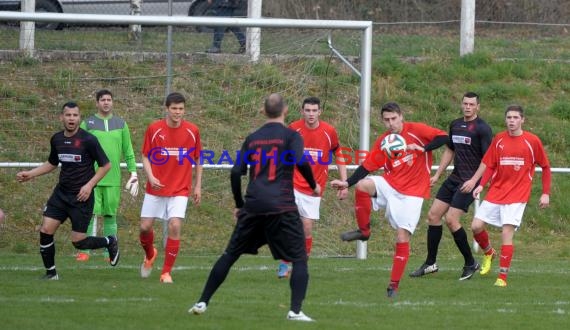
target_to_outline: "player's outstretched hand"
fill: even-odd
[[[24,182],[29,181],[32,177],[29,172],[30,171],[21,171],[16,174],[16,178],[18,182]]]
[[[334,189],[340,190],[343,189],[348,188],[348,182],[344,181],[342,181],[337,179],[332,181],[331,182],[331,187]]]

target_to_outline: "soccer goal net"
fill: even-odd
[[[212,33],[199,33],[192,24],[176,22],[172,30],[171,73],[167,68],[167,28],[153,21],[153,25],[143,24],[142,39],[135,44],[126,40],[126,26],[114,23],[102,25],[86,21],[78,25],[68,26],[62,30],[36,30],[35,57],[18,56],[19,28],[9,25],[1,27],[3,64],[0,68],[0,102],[2,110],[0,128],[0,183],[6,192],[0,195],[0,204],[10,215],[2,234],[10,239],[8,244],[18,245],[20,241],[36,242],[42,209],[58,177],[53,173],[36,179],[30,184],[17,184],[14,179],[16,171],[45,161],[49,151],[49,138],[62,127],[58,117],[61,106],[70,99],[79,104],[83,118],[95,112],[95,91],[104,88],[113,91],[114,113],[126,120],[130,128],[137,160],[140,164],[143,135],[149,123],[164,116],[163,102],[168,78],[170,77],[170,91],[177,91],[186,96],[186,119],[197,124],[201,131],[203,147],[216,153],[213,163],[207,161],[203,177],[202,202],[199,208],[189,204],[184,228],[182,248],[191,254],[218,254],[223,250],[234,224],[232,219],[233,201],[230,188],[228,166],[219,166],[218,157],[224,150],[235,153],[246,135],[265,121],[260,111],[265,97],[274,91],[283,94],[289,105],[288,123],[299,119],[302,100],[310,95],[319,97],[324,110],[321,119],[337,127],[342,146],[357,150],[362,148],[362,123],[369,119],[361,117],[363,107],[369,107],[369,94],[363,101],[362,78],[359,71],[363,63],[363,48],[364,25],[358,21],[358,28],[340,28],[331,23],[331,28],[292,27],[288,26],[264,27],[260,30],[260,57],[256,62],[246,55],[234,54],[240,46],[230,32],[225,34],[221,54],[209,54],[204,52],[212,43]],[[338,235],[343,231],[353,229],[355,225],[352,209],[352,198],[341,202],[329,187],[324,195],[321,210],[321,219],[315,224],[312,256],[355,256],[355,244],[341,242]],[[138,223],[143,194],[133,198],[124,191],[118,216],[119,228],[126,250],[138,251]],[[68,231],[64,230],[58,234],[62,240]],[[62,249],[71,249],[70,244],[61,244]],[[338,173],[333,170],[330,178],[338,178]],[[144,173],[139,168],[139,175],[145,183]],[[370,67],[370,53],[364,59]]]

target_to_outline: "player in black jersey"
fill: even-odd
[[[256,254],[261,246],[268,244],[274,259],[288,260],[294,264],[290,280],[291,294],[290,309],[286,319],[301,321],[313,321],[300,310],[308,287],[308,274],[307,257],[303,227],[295,201],[293,189],[293,173],[296,165],[317,197],[320,193],[320,186],[315,182],[309,162],[303,156],[303,139],[299,134],[283,125],[288,108],[280,94],[271,94],[265,101],[264,107],[267,121],[262,127],[248,136],[243,143],[239,157],[231,170],[231,185],[236,207],[234,213],[236,224],[228,245],[223,254],[214,265],[198,303],[189,309],[189,313],[198,314],[204,313],[212,296],[223,282],[232,266],[243,253]],[[249,180],[244,201],[241,188],[241,177],[246,174],[249,164]]]
[[[54,171],[61,163],[61,169],[58,182],[44,209],[43,220],[40,230],[40,252],[47,273],[42,279],[53,280],[59,280],[55,265],[55,248],[54,235],[58,228],[67,218],[71,219],[72,232],[71,237],[72,244],[78,249],[89,249],[108,248],[111,266],[118,264],[119,256],[118,242],[116,236],[101,237],[85,236],[93,212],[94,200],[93,189],[98,181],[102,179],[109,170],[111,165],[96,137],[78,127],[81,121],[79,109],[76,103],[69,102],[63,105],[60,117],[65,129],[53,135],[50,141],[51,149],[48,161],[33,170],[17,172],[17,181],[22,182],[28,181],[33,178]],[[94,168],[95,161],[99,167],[96,171]]]
[[[409,275],[413,277],[419,277],[439,270],[436,260],[440,241],[442,236],[442,224],[441,219],[445,214],[445,222],[453,236],[455,242],[465,261],[462,273],[459,280],[470,279],[480,267],[479,263],[475,261],[468,242],[467,235],[459,221],[462,215],[466,213],[474,200],[471,192],[477,185],[470,186],[469,180],[477,170],[480,163],[492,140],[492,131],[489,125],[478,116],[480,105],[479,95],[472,92],[468,92],[463,95],[462,104],[463,117],[451,122],[449,130],[449,139],[438,169],[434,176],[430,179],[432,185],[436,182],[453,159],[454,169],[441,186],[428,213],[427,250],[428,254],[424,263]],[[468,193],[464,193],[460,190],[469,191]]]

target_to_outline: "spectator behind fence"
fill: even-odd
[[[240,46],[237,52],[241,54],[245,53],[246,48],[246,38],[240,27],[234,27],[216,26],[214,29],[212,47],[205,51],[208,53],[221,53],[221,45],[226,29],[230,30],[235,35]],[[208,0],[208,4],[211,6],[210,11],[214,16],[223,17],[231,17],[236,15],[236,9],[238,9],[242,0]]]

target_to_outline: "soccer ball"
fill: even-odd
[[[400,158],[404,156],[406,152],[406,141],[401,135],[397,134],[389,134],[383,138],[380,148],[385,154],[389,159],[396,159]]]

